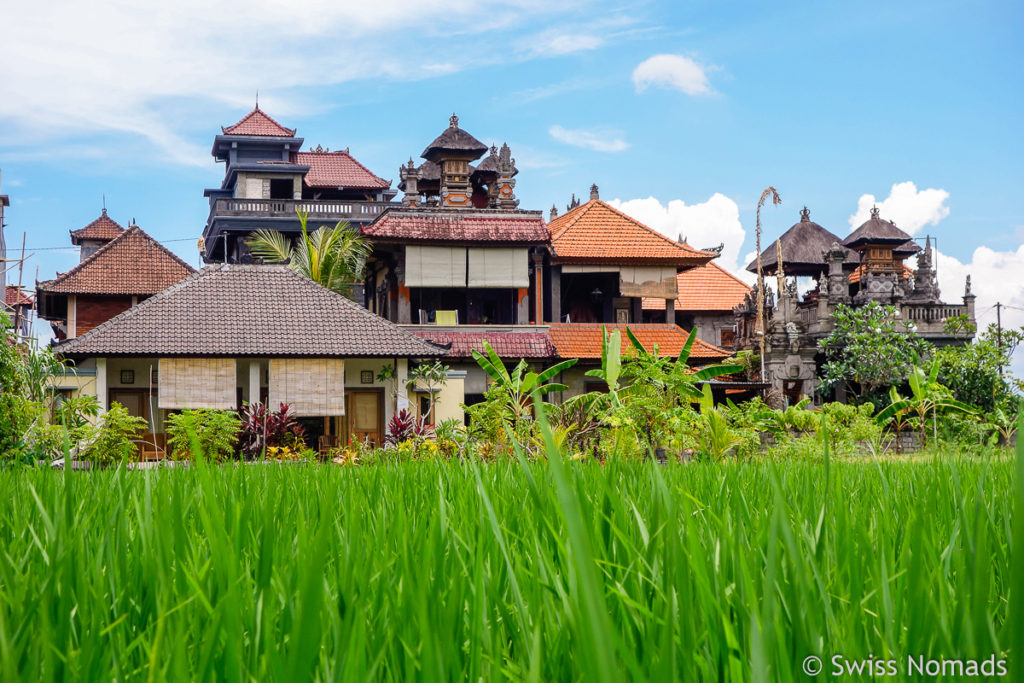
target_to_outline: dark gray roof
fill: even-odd
[[[903,244],[893,248],[893,253],[899,255],[913,255],[921,251],[921,247],[917,243],[912,240],[909,240]]]
[[[449,127],[431,143],[427,147],[421,155],[424,159],[433,160],[437,152],[452,151],[473,154],[473,158],[477,158],[488,151],[488,147],[458,126],[458,118],[454,113],[451,118]]]
[[[841,244],[849,248],[856,248],[868,244],[891,245],[895,246],[904,244],[911,239],[910,235],[895,226],[892,222],[879,217],[879,210],[874,206],[871,210],[871,217],[844,240]]]
[[[483,159],[477,166],[475,170],[476,173],[485,173],[498,174],[498,159],[496,147],[492,146],[490,149],[490,154]]]
[[[129,355],[138,356],[289,356],[312,357],[427,357],[443,355],[443,351],[344,297],[325,288],[282,265],[221,265],[207,267],[82,335],[59,344],[55,350],[69,356]]]
[[[437,163],[428,160],[423,162],[418,169],[421,173],[421,180],[440,180],[440,167]]]
[[[801,212],[801,220],[786,231],[780,238],[783,257],[783,270],[788,275],[817,275],[827,268],[823,253],[831,248],[833,243],[842,243],[841,238],[809,219],[809,209],[805,207]],[[774,240],[761,252],[762,270],[769,273],[774,273],[777,267],[777,248]],[[860,260],[848,250],[847,260],[843,263],[853,269]],[[757,263],[756,259],[745,268],[750,272],[757,273]]]

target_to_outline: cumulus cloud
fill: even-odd
[[[950,194],[942,189],[930,189],[918,190],[912,180],[893,184],[888,197],[879,202],[873,194],[865,194],[860,197],[856,212],[848,219],[852,231],[869,219],[871,207],[875,206],[879,208],[881,217],[894,222],[899,228],[914,236],[924,225],[934,225],[949,215],[950,210],[946,204]]]
[[[966,275],[971,275],[973,292],[976,296],[976,316],[980,330],[986,329],[988,324],[996,321],[994,306],[998,301],[1006,306],[1002,313],[1002,326],[1018,328],[1024,325],[1024,244],[1013,251],[996,251],[986,246],[977,247],[972,255],[971,260],[965,263],[951,256],[936,251],[936,268],[943,301],[959,304],[963,295]],[[1019,349],[1014,357],[1013,372],[1017,377],[1024,377],[1024,349]]]
[[[377,0],[370,11],[360,3],[311,0],[300,5],[269,0],[177,0],[169,5],[137,2],[90,3],[58,1],[6,3],[3,26],[15,27],[0,43],[0,144],[23,153],[43,152],[48,143],[83,135],[118,136],[108,150],[123,149],[127,133],[163,160],[209,166],[208,145],[195,146],[189,134],[228,104],[243,113],[260,90],[262,107],[280,116],[307,114],[324,105],[318,94],[326,86],[366,78],[408,80],[434,77],[464,68],[465,60],[437,59],[457,39],[460,53],[487,54],[506,61],[594,48],[611,27],[589,27],[586,35],[550,34],[535,55],[492,50],[497,36],[503,42],[533,31],[534,27],[573,9],[539,0],[515,0],[497,5],[461,0]]]
[[[653,197],[626,200],[614,199],[609,204],[674,240],[685,238],[690,245],[697,248],[713,247],[724,242],[724,248],[716,263],[728,271],[740,275],[740,268],[737,263],[738,253],[746,235],[740,221],[738,205],[731,198],[716,192],[705,202],[689,205],[681,200],[670,200],[666,205]]]
[[[619,136],[616,132],[604,130],[567,129],[559,125],[552,125],[549,130],[550,136],[559,141],[572,146],[603,152],[619,152],[628,148],[629,144]]]
[[[706,71],[706,67],[687,57],[671,54],[659,54],[651,57],[640,63],[633,72],[632,78],[637,92],[642,92],[652,86],[674,89],[690,95],[706,95],[712,92]]]

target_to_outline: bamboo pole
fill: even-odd
[[[764,281],[761,254],[761,235],[762,231],[760,217],[760,210],[770,196],[774,205],[781,204],[781,199],[773,186],[769,186],[762,193],[758,202],[756,212],[756,240],[757,262],[757,282],[758,286],[756,320],[756,333],[759,338],[759,348],[761,367],[761,381],[765,381],[765,362],[764,358],[765,346],[764,294]]]

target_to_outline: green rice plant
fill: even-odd
[[[536,419],[548,458],[534,462],[510,437],[514,457],[494,460],[380,460],[362,467],[260,462],[217,465],[198,457],[190,466],[140,471],[120,467],[86,471],[20,468],[2,473],[0,488],[0,680],[386,680],[805,681],[800,665],[806,656],[899,659],[914,656],[1020,661],[1024,628],[1024,454],[1015,463],[1005,454],[973,459],[952,454],[915,460],[711,461],[667,466],[621,458],[577,463],[561,456],[542,409]]]

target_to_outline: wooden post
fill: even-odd
[[[249,364],[249,401],[250,405],[260,401],[261,391],[260,364],[257,359],[250,359]]]
[[[552,265],[550,270],[551,308],[551,318],[550,322],[556,323],[561,322],[561,296],[560,285],[561,265]]]
[[[106,412],[109,408],[108,401],[107,362],[107,358],[96,358],[96,392],[99,405],[99,411],[101,414]]]

